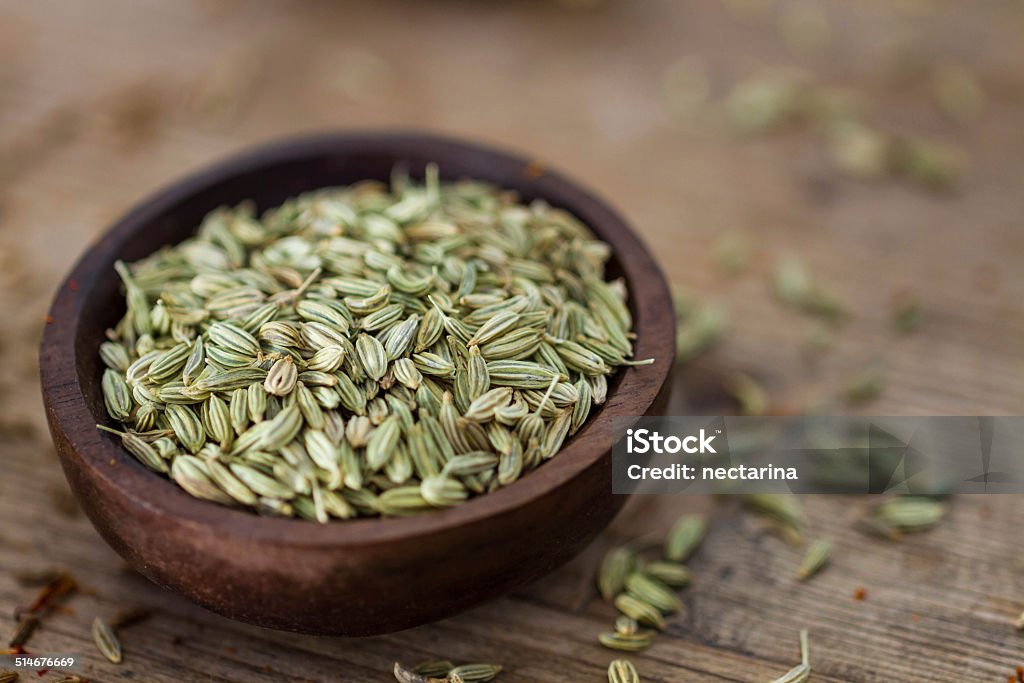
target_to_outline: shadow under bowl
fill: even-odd
[[[524,159],[478,145],[410,132],[318,135],[259,148],[199,172],[155,194],[128,213],[82,256],[56,294],[41,346],[40,362],[44,402],[51,433],[72,491],[100,534],[131,566],[157,584],[227,617],[266,627],[317,634],[370,635],[410,628],[452,615],[539,578],[578,554],[612,519],[626,497],[611,495],[611,417],[641,415],[663,409],[674,351],[674,313],[664,276],[637,236],[611,208],[563,176],[539,169]],[[304,191],[369,179],[387,180],[395,164],[403,164],[417,177],[431,161],[438,163],[443,179],[473,178],[515,190],[526,200],[540,198],[572,212],[614,249],[609,274],[626,279],[635,323],[637,358],[655,357],[654,365],[622,369],[611,381],[608,398],[556,457],[511,485],[451,509],[405,518],[345,520],[322,525],[302,520],[263,517],[192,498],[171,481],[148,471],[120,446],[119,440],[96,430],[96,423],[114,425],[104,410],[98,349],[106,332],[124,314],[124,302],[113,267],[116,259],[135,260],[192,235],[205,214],[217,207],[252,199],[262,211]]]

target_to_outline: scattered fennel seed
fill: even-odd
[[[797,572],[797,576],[802,580],[808,579],[822,570],[829,561],[832,549],[832,545],[829,541],[823,540],[818,540],[811,544],[806,553]]]
[[[684,363],[693,359],[707,351],[719,341],[728,327],[728,318],[724,310],[715,304],[708,304],[698,308],[689,316],[680,321],[677,327],[676,362]]]
[[[808,680],[811,674],[810,654],[809,649],[808,634],[807,630],[801,630],[800,637],[801,663],[796,666],[784,675],[773,680],[772,683],[802,683]]]
[[[848,405],[855,406],[866,403],[876,398],[884,391],[886,383],[886,376],[883,367],[876,365],[872,365],[853,376],[847,383],[843,391],[843,397]]]
[[[750,416],[760,416],[765,414],[769,407],[770,400],[764,387],[750,376],[744,373],[736,373],[726,384],[725,388],[736,401],[739,407],[740,414]]]

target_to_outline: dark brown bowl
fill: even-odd
[[[625,499],[611,494],[610,417],[646,414],[663,406],[674,350],[674,315],[666,282],[656,263],[635,234],[611,208],[563,176],[531,166],[526,160],[481,146],[431,135],[396,133],[324,135],[279,143],[237,156],[164,189],[129,212],[83,255],[56,295],[41,347],[40,361],[45,408],[52,436],[74,494],[103,538],[137,570],[152,580],[224,616],[268,627],[319,634],[367,635],[399,630],[447,617],[539,578],[576,555],[611,521]],[[168,480],[145,469],[120,447],[119,441],[95,430],[96,423],[112,424],[103,407],[98,349],[106,331],[125,311],[113,265],[116,259],[135,260],[191,234],[209,210],[250,199],[263,210],[306,190],[368,179],[386,180],[395,163],[405,163],[415,176],[430,162],[438,162],[443,178],[476,178],[519,191],[525,199],[542,198],[575,214],[615,249],[610,273],[626,277],[637,334],[637,357],[656,357],[656,364],[622,370],[611,383],[608,399],[554,459],[507,487],[454,508],[409,518],[338,521],[323,525],[301,520],[268,518],[194,499]]]

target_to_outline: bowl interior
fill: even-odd
[[[659,317],[672,312],[663,277],[647,251],[616,213],[573,183],[550,171],[539,174],[525,159],[445,138],[400,133],[322,136],[277,144],[229,160],[160,192],[131,211],[84,256],[65,284],[74,284],[77,328],[66,331],[73,336],[74,369],[89,422],[117,426],[105,412],[100,381],[102,366],[97,353],[106,331],[125,313],[124,299],[112,264],[119,258],[130,262],[193,235],[205,214],[218,207],[252,200],[260,211],[279,205],[288,198],[310,190],[370,179],[387,181],[396,165],[404,166],[414,178],[422,178],[427,163],[438,163],[442,180],[478,179],[517,191],[524,200],[543,199],[576,215],[614,249],[608,267],[609,277],[624,277],[632,295],[639,280],[655,282],[663,301],[656,302]],[[343,533],[352,538],[370,534],[379,541],[391,535],[451,524],[522,503],[529,494],[522,485],[540,479],[558,485],[601,454],[572,447],[581,440],[599,438],[594,432],[603,414],[638,415],[651,405],[665,380],[674,345],[643,334],[654,321],[650,306],[631,295],[630,301],[637,338],[637,357],[656,357],[656,365],[621,370],[609,381],[609,401],[595,409],[586,423],[557,456],[510,486],[452,508],[407,519],[357,519],[320,526],[300,520],[265,518],[191,498],[170,481],[150,472],[121,449],[118,441],[106,434],[68,434],[69,438],[90,447],[76,449],[81,457],[100,463],[116,457],[119,461],[118,475],[129,487],[149,479],[143,490],[159,487],[159,504],[173,505],[179,513],[210,523],[224,516],[249,518],[254,532],[271,532],[271,525],[300,525],[324,530],[312,533]],[[638,385],[626,404],[616,400],[624,382]],[[60,301],[69,287],[63,287],[53,308],[58,326],[64,323]],[[601,449],[605,451],[611,443],[608,431]]]

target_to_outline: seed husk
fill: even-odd
[[[254,506],[257,502],[257,495],[235,476],[227,466],[215,458],[210,458],[205,461],[207,475],[214,484],[240,504]]]
[[[640,623],[651,626],[659,630],[663,630],[665,626],[664,620],[658,609],[654,606],[638,599],[631,595],[625,594],[619,594],[614,601],[614,606],[625,615],[636,620]]]
[[[641,572],[633,572],[626,577],[625,584],[627,594],[658,609],[661,613],[670,614],[682,610],[682,603],[673,591],[656,579]]]
[[[870,180],[883,178],[892,171],[893,137],[858,121],[842,119],[831,124],[828,131],[829,152],[833,163],[843,173],[861,179]]]
[[[927,190],[939,193],[953,191],[966,165],[966,156],[964,151],[957,146],[949,143],[914,137],[897,139],[894,143],[894,167],[906,178]]]
[[[635,667],[629,660],[618,659],[613,661],[609,664],[608,671],[608,683],[640,683],[640,677]]]
[[[398,662],[395,662],[392,669],[394,678],[400,683],[427,683],[428,677],[414,670],[406,668]],[[436,680],[436,677],[430,677],[431,679]],[[446,673],[441,675],[446,675]]]
[[[681,319],[678,324],[676,334],[676,362],[685,363],[697,357],[707,351],[719,341],[728,327],[728,318],[725,311],[717,305],[709,304],[699,308],[691,314]],[[595,399],[597,403],[603,402]]]
[[[908,291],[903,291],[894,295],[892,301],[891,318],[893,329],[902,334],[909,334],[919,327],[924,317],[922,306],[916,295]]]
[[[810,545],[805,555],[797,572],[798,577],[802,580],[808,579],[821,571],[828,562],[830,558],[832,549],[832,544],[826,540],[818,540]]]
[[[441,476],[437,477],[429,477],[423,480],[420,485],[420,494],[428,504],[438,507],[447,507],[455,505],[467,499],[468,493],[464,485],[457,480],[446,477]]]
[[[447,676],[448,672],[456,666],[450,660],[430,660],[419,663],[413,667],[412,671],[422,676],[440,678]]]
[[[879,365],[873,365],[860,371],[849,379],[843,391],[843,396],[847,404],[853,406],[864,404],[878,397],[885,390],[886,380],[884,368]]]
[[[657,561],[644,564],[643,569],[644,573],[666,585],[676,588],[681,588],[687,586],[691,582],[692,578],[690,571],[683,565],[672,561]]]
[[[189,493],[195,497],[227,505],[234,505],[234,500],[213,483],[210,478],[204,462],[195,456],[183,456],[174,459],[171,468],[171,478]]]
[[[653,644],[653,633],[648,631],[629,634],[625,634],[617,632],[601,632],[598,637],[600,644],[609,649],[631,652],[637,652],[645,650]]]
[[[774,679],[772,683],[803,683],[809,679],[812,672],[811,668],[809,647],[807,630],[802,630],[800,634],[801,662],[788,672],[782,676]]]
[[[143,465],[157,472],[164,473],[169,472],[167,464],[155,447],[136,434],[129,432],[119,432],[102,425],[97,425],[98,429],[121,435],[122,444],[128,452],[135,456]]]
[[[194,411],[188,406],[176,404],[171,404],[166,407],[165,414],[169,424],[179,442],[194,454],[199,452],[206,440],[206,434],[201,421]]]
[[[484,422],[493,418],[495,411],[500,408],[508,404],[511,399],[513,390],[508,387],[500,387],[486,392],[481,395],[470,404],[464,413],[464,417],[468,419],[480,422]]]
[[[667,560],[678,563],[685,562],[696,551],[703,539],[706,532],[706,527],[703,519],[696,515],[683,515],[675,522],[666,540],[664,553]]]
[[[638,633],[639,630],[639,626],[636,620],[621,614],[615,621],[615,632],[624,635],[632,635]]]
[[[377,508],[382,515],[397,516],[406,516],[423,512],[434,508],[423,497],[419,486],[401,486],[386,490],[377,497]]]
[[[554,378],[567,379],[557,371],[538,363],[527,361],[493,361],[487,364],[488,373],[492,384],[525,389],[546,389]]]
[[[449,671],[446,679],[448,683],[483,683],[493,680],[503,669],[503,665],[483,663],[473,663],[456,666]]]
[[[267,394],[281,397],[286,396],[291,393],[295,386],[298,378],[298,369],[291,357],[285,357],[276,361],[270,369],[264,382],[264,388]]]
[[[740,415],[757,416],[764,415],[768,409],[770,400],[766,389],[751,376],[744,373],[736,373],[726,383],[725,388],[735,399],[739,407]]]
[[[122,648],[119,640],[113,630],[101,617],[96,616],[92,624],[92,634],[93,640],[99,651],[111,662],[117,664],[121,663],[123,658]]]
[[[778,262],[775,273],[775,287],[778,298],[785,304],[830,322],[839,321],[845,314],[845,309],[839,300],[821,286],[811,275],[802,262],[794,257],[786,257]]]
[[[798,501],[792,494],[751,494],[744,497],[744,505],[765,516],[778,525],[776,528],[789,540],[799,543],[802,537],[803,519],[803,513]]]
[[[598,572],[597,583],[600,594],[607,601],[611,601],[622,591],[627,577],[635,565],[635,553],[631,548],[624,546],[619,546],[611,549],[605,554]]]
[[[108,341],[101,344],[99,351],[100,358],[108,368],[124,373],[127,371],[132,362],[129,356],[126,347],[122,344]]]
[[[726,101],[727,112],[735,130],[741,135],[752,135],[775,129],[794,120],[800,113],[802,102],[805,98],[805,85],[799,74],[792,70],[776,69],[765,69],[749,76],[735,85]]]
[[[109,368],[104,371],[102,379],[102,388],[105,406],[111,417],[123,422],[129,418],[132,406],[131,395],[124,378],[118,371]]]
[[[386,420],[371,433],[367,442],[366,453],[367,464],[371,470],[379,470],[392,456],[394,450],[397,446],[401,437],[401,426],[396,417],[391,417]]]
[[[922,531],[932,528],[942,519],[946,511],[945,505],[940,501],[924,498],[907,496],[897,498],[884,502],[875,509],[872,515],[876,520],[889,527],[904,533]]]
[[[406,669],[395,661],[394,665],[391,669],[394,679],[400,683],[426,683],[428,679],[424,676],[411,669]]]

